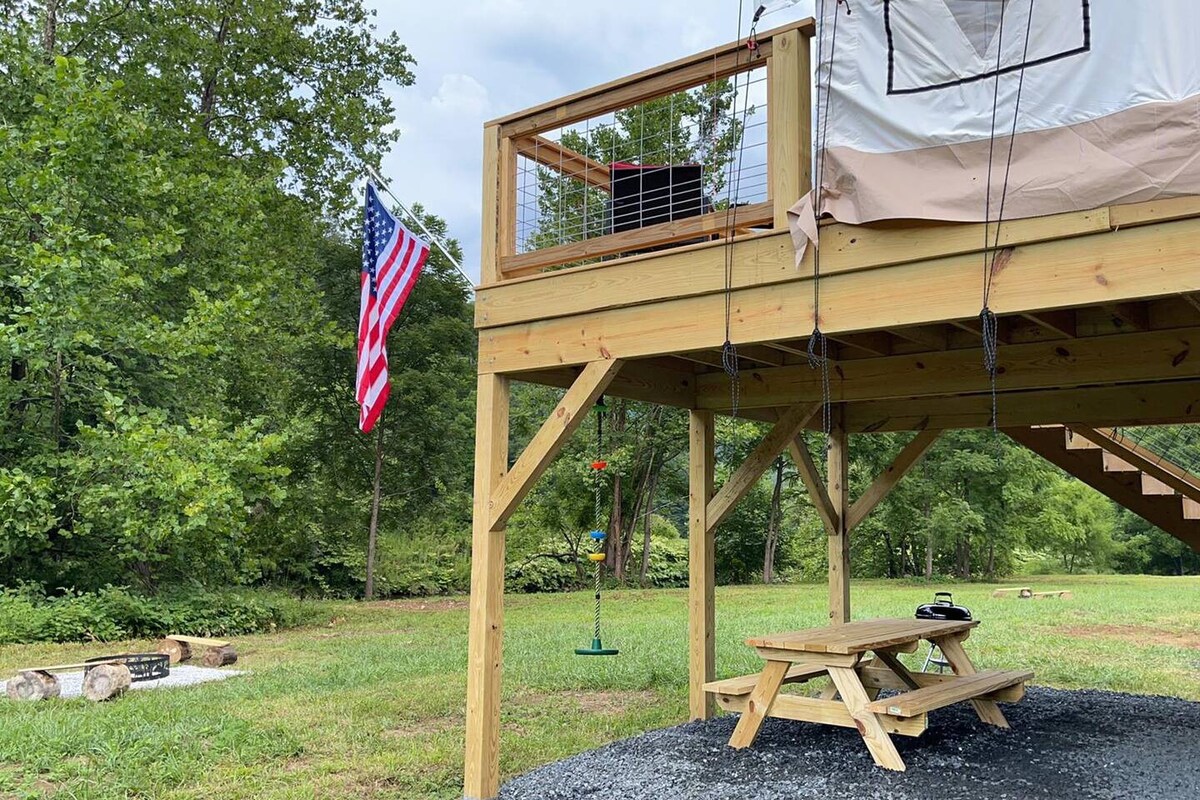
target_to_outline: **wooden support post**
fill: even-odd
[[[708,523],[708,506],[713,493],[715,417],[711,411],[690,411],[689,416],[689,705],[691,720],[710,719],[716,711],[713,696],[703,690],[703,685],[715,679],[715,619],[714,598],[715,576],[715,539],[712,527]]]
[[[623,363],[618,360],[599,360],[588,363],[509,471],[494,489],[488,502],[491,529],[503,526],[536,481],[585,419],[599,397],[607,387]]]
[[[832,505],[837,514],[838,526],[828,532],[828,569],[830,620],[833,625],[850,622],[849,574],[850,570],[849,532],[847,522],[849,515],[848,471],[849,467],[849,438],[843,422],[843,407],[835,408],[832,428],[829,439],[829,451],[827,456],[828,494]]]
[[[486,374],[478,376],[471,586],[469,621],[464,796],[473,800],[484,800],[495,797],[499,788],[499,749],[505,535],[503,522],[493,529],[487,500],[506,473],[508,458],[509,386],[507,377]]]
[[[503,137],[499,140],[498,153],[498,191],[497,250],[502,265],[505,258],[515,255],[517,251],[517,173],[518,165],[516,145],[511,138]]]
[[[487,125],[484,130],[484,141],[482,167],[482,204],[483,212],[481,234],[481,264],[480,285],[485,286],[498,282],[503,278],[500,271],[499,234],[500,208],[500,179],[501,160],[500,145],[501,140],[499,125]]]
[[[787,209],[811,188],[811,72],[808,37],[793,29],[775,37],[771,56],[768,60],[768,128],[769,194],[774,206],[774,226],[776,230],[787,230]]]

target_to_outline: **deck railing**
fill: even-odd
[[[786,227],[786,210],[811,186],[811,20],[803,20],[757,35],[754,49],[738,41],[489,122],[485,127],[481,285],[621,256]],[[640,174],[635,168],[662,167],[669,177],[671,197],[681,186],[673,170],[682,162],[702,165],[679,173],[701,183],[687,194],[703,205],[676,213],[649,215],[649,221],[623,219],[612,200],[618,175]]]

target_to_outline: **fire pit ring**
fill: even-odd
[[[153,653],[145,653],[131,654],[127,653],[114,655],[95,657],[86,659],[84,663],[93,666],[86,666],[84,670],[85,676],[95,666],[101,663],[107,663],[116,662],[124,665],[129,669],[132,682],[137,682],[161,679],[168,676],[170,671],[168,655]]]

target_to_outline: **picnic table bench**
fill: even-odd
[[[982,722],[1007,729],[1008,723],[996,702],[1015,702],[1023,696],[1025,683],[1033,677],[1032,671],[976,670],[962,644],[978,621],[874,619],[750,639],[746,643],[756,649],[766,662],[761,673],[706,683],[704,689],[715,694],[721,707],[742,713],[728,744],[736,749],[751,746],[766,716],[857,728],[877,765],[902,772],[906,767],[889,735],[918,736],[927,729],[927,712],[969,700]],[[914,651],[922,639],[937,645],[953,669],[954,675],[909,671],[896,654]],[[780,693],[783,684],[803,682],[828,675],[833,683],[821,699]],[[901,691],[898,695],[876,699],[882,689]],[[875,658],[863,660],[869,652]]]

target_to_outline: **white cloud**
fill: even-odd
[[[437,110],[450,115],[462,115],[474,120],[484,117],[489,107],[488,90],[472,76],[463,74],[448,74],[443,77],[438,93],[431,99],[431,105]]]

